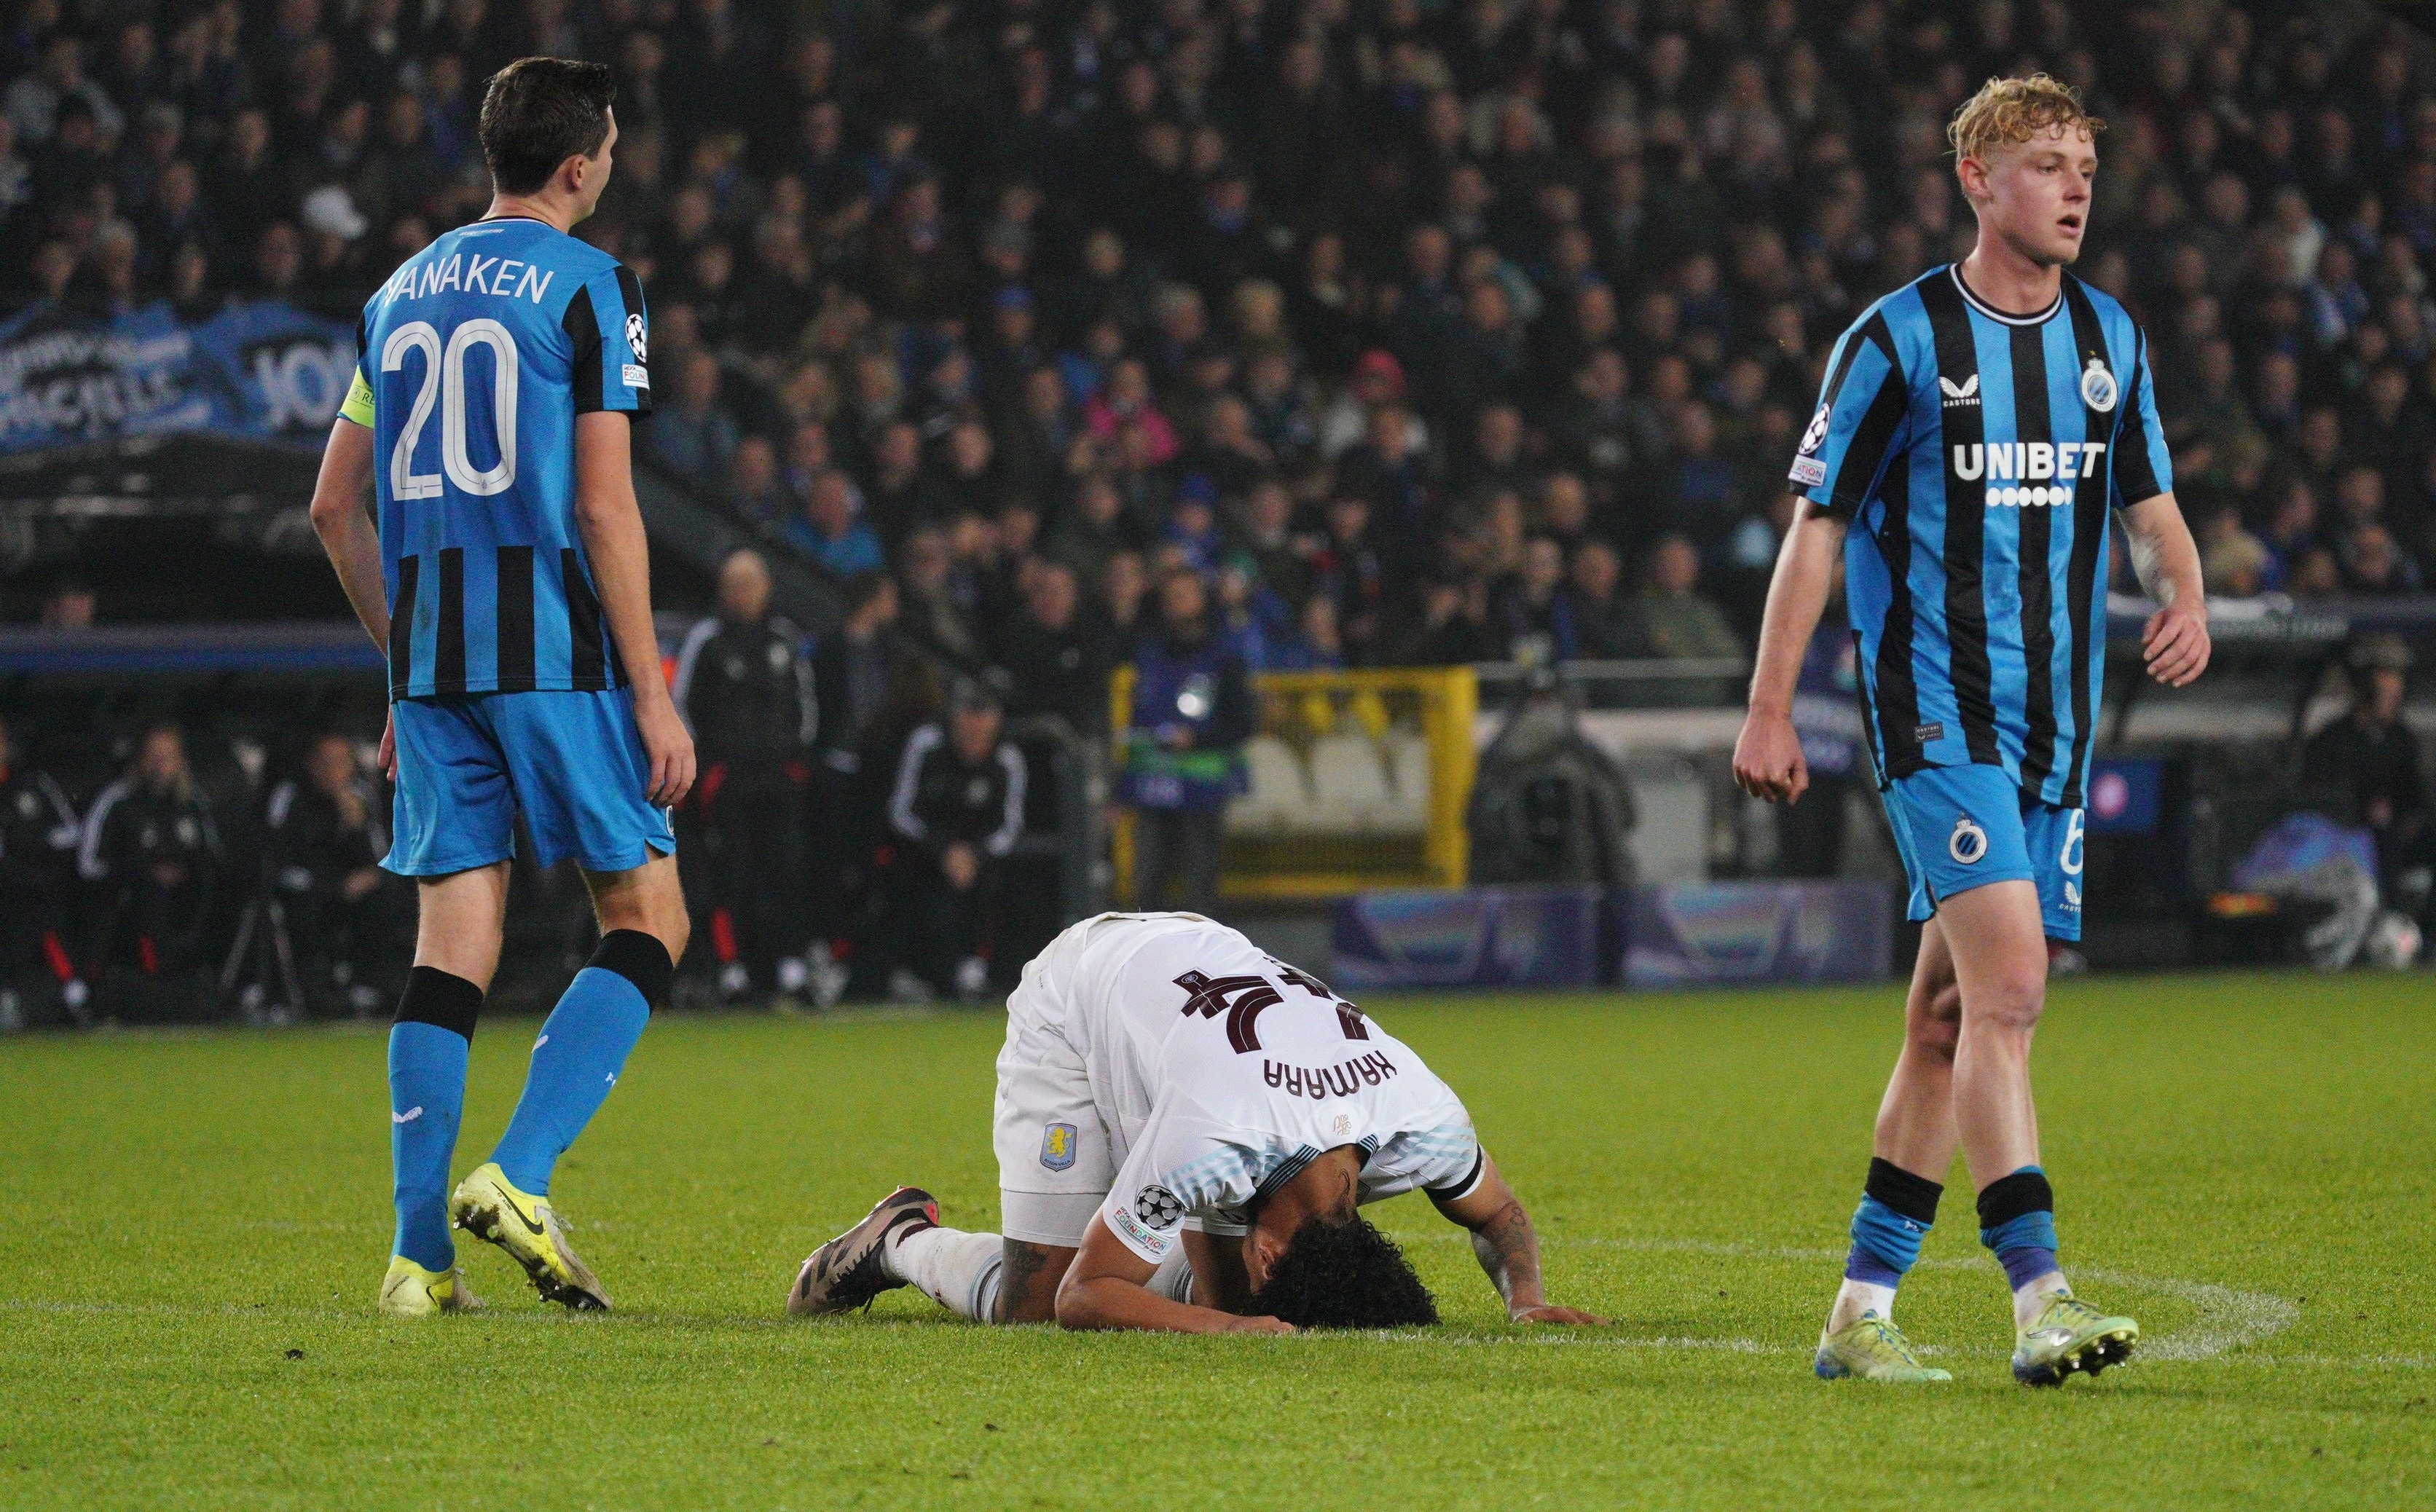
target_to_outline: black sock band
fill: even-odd
[[[411,968],[409,982],[394,1014],[395,1023],[423,1022],[454,1032],[470,1041],[476,1027],[484,992],[472,982],[439,969],[418,965]]]
[[[2034,1169],[2023,1169],[1995,1181],[1977,1194],[1977,1213],[1982,1230],[1992,1230],[2027,1213],[2054,1210],[2052,1188],[2044,1173]]]
[[[1881,1157],[1871,1157],[1865,1184],[1865,1194],[1898,1214],[1923,1225],[1934,1225],[1943,1186],[1899,1167]]]
[[[613,972],[629,980],[642,995],[649,1008],[656,1009],[666,1001],[673,982],[674,965],[665,946],[655,936],[639,930],[618,930],[604,933],[586,965]]]

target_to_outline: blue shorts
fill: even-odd
[[[1895,842],[1909,881],[1908,917],[1917,923],[1931,918],[1940,899],[2000,880],[2029,880],[2036,886],[2045,935],[2060,940],[2078,940],[2080,934],[2083,809],[2064,808],[2026,797],[2001,767],[1975,764],[1925,770],[1895,780],[1883,794]]]
[[[649,767],[625,689],[595,691],[534,691],[396,700],[392,705],[397,763],[392,845],[382,865],[400,876],[442,876],[490,865],[513,856],[515,823],[521,815],[531,835],[536,863],[547,866],[571,856],[588,872],[629,871],[676,848],[669,813],[647,803]]]

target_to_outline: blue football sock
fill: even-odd
[[[413,967],[389,1041],[388,1065],[392,1102],[392,1136],[395,1217],[394,1252],[435,1273],[447,1270],[455,1260],[446,1208],[448,1173],[461,1113],[470,1038],[481,1001],[481,990],[470,982],[430,967]]]
[[[1978,1198],[1982,1243],[1994,1253],[2008,1278],[2009,1286],[2016,1291],[2059,1269],[2051,1188],[2040,1167],[2027,1166],[1992,1184]]]
[[[1894,1288],[1916,1260],[1927,1232],[1932,1227],[1942,1187],[1881,1158],[1872,1158],[1862,1199],[1851,1225],[1852,1244],[1845,1270],[1846,1279]]]
[[[604,936],[590,964],[576,975],[536,1038],[527,1080],[509,1126],[493,1156],[510,1183],[532,1195],[546,1195],[555,1161],[574,1141],[606,1097],[646,1024],[653,999],[664,995],[673,969],[664,947],[651,935],[618,930]]]

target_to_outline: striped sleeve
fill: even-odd
[[[617,264],[589,279],[570,299],[562,322],[571,346],[571,380],[577,414],[614,409],[645,416],[653,408],[648,362],[648,316],[638,280],[629,269]]]
[[[1818,408],[1802,437],[1788,477],[1798,494],[1831,513],[1847,518],[1856,513],[1874,488],[1888,460],[1899,448],[1909,409],[1908,387],[1884,311],[1873,311],[1843,336],[1831,360]]]
[[[2172,490],[2171,457],[2163,436],[2146,345],[2145,331],[2135,336],[2135,356],[2114,453],[2112,507],[2124,510]]]

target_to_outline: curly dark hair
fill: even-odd
[[[1439,1318],[1434,1298],[1400,1248],[1366,1221],[1358,1216],[1334,1225],[1315,1216],[1297,1227],[1262,1287],[1250,1298],[1247,1314],[1274,1316],[1301,1328],[1379,1329],[1437,1324]]]

